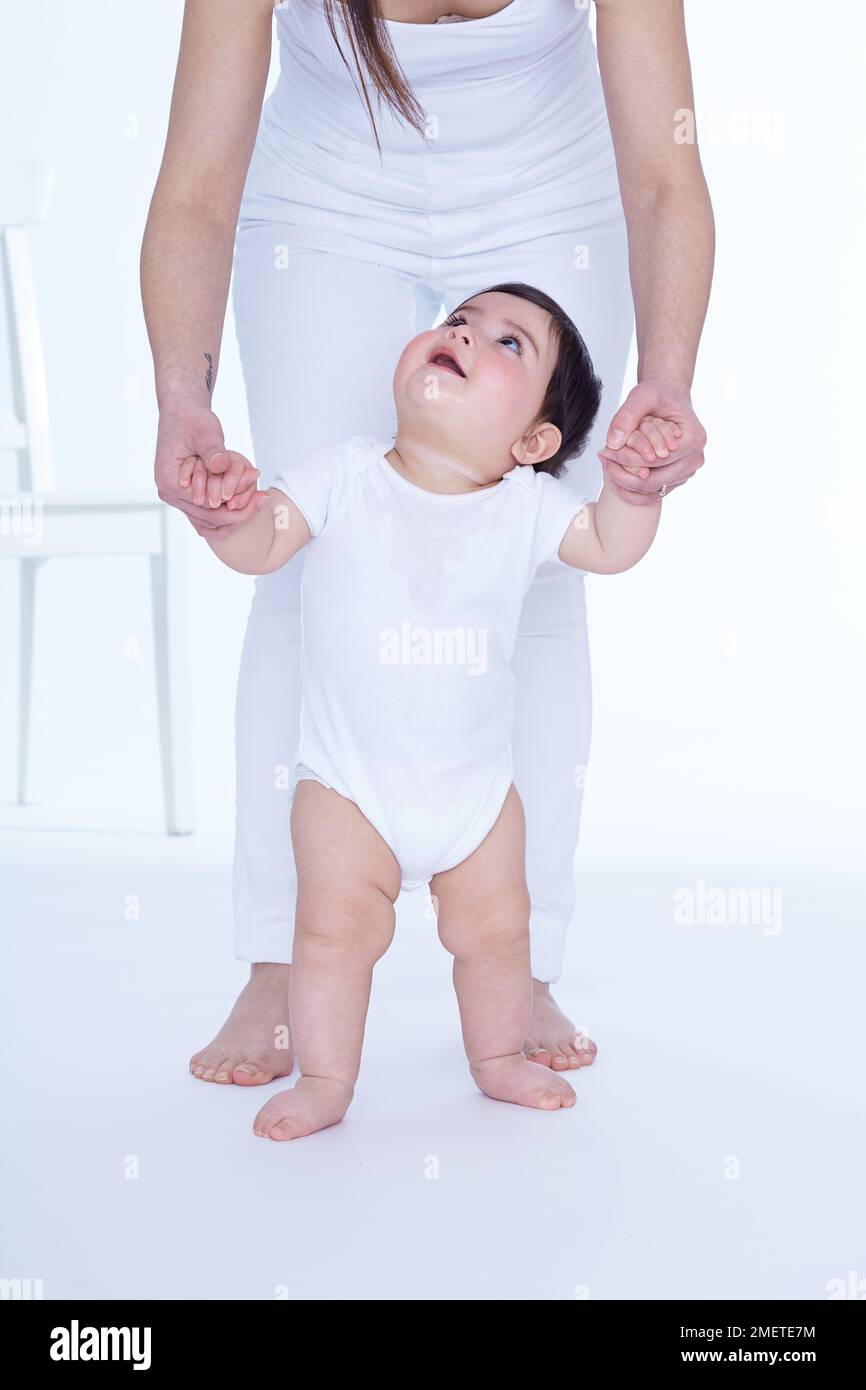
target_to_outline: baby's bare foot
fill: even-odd
[[[276,1140],[287,1140],[305,1136],[339,1122],[344,1117],[352,1098],[354,1089],[335,1079],[322,1077],[301,1076],[294,1087],[271,1097],[258,1113],[252,1126],[256,1135]]]
[[[228,1018],[212,1043],[192,1057],[189,1064],[190,1070],[198,1079],[225,1084],[260,1085],[291,1073],[294,1061],[288,1018],[288,988],[291,965],[274,963],[252,964],[250,978],[238,998]]]
[[[469,1066],[472,1076],[479,1088],[491,1098],[531,1107],[549,1110],[573,1106],[576,1100],[575,1092],[566,1080],[554,1075],[544,1076],[535,1064],[529,1061],[520,1053],[513,1056],[491,1059]]]
[[[523,1053],[533,1062],[560,1072],[592,1064],[598,1051],[596,1044],[584,1034],[578,1032],[575,1026],[559,1008],[551,994],[549,985],[532,979],[533,1000],[529,1031]]]

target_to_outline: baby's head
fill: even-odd
[[[518,463],[559,476],[567,461],[583,451],[599,408],[602,388],[582,337],[572,320],[551,297],[531,285],[515,282],[495,285],[474,295],[458,306],[440,326],[417,335],[405,346],[395,369],[394,388],[398,422],[396,449],[456,471],[470,484],[493,484]]]

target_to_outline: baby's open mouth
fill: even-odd
[[[439,365],[453,372],[463,378],[465,378],[465,374],[455,356],[447,350],[440,350],[430,359],[432,365]]]

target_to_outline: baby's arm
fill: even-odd
[[[648,550],[656,533],[661,512],[661,498],[654,504],[637,506],[624,502],[605,481],[599,501],[584,504],[576,514],[559,547],[558,556],[564,563],[589,572],[605,574],[619,573],[634,566]]]
[[[224,536],[204,534],[209,546],[226,565],[240,573],[258,575],[273,572],[286,563],[311,537],[311,531],[299,508],[280,489],[272,487],[261,494],[258,509],[246,522],[240,523]]]

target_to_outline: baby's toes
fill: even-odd
[[[553,1078],[534,1091],[534,1102],[538,1108],[547,1109],[567,1108],[575,1104],[576,1096],[571,1086],[564,1079]],[[534,1103],[531,1098],[528,1103]]]
[[[569,1083],[553,1073],[540,1071],[538,1067],[524,1057],[493,1059],[470,1067],[473,1077],[480,1090],[493,1099],[535,1108],[550,1110],[573,1105],[577,1099]]]
[[[270,1098],[258,1112],[253,1123],[254,1132],[260,1137],[283,1139],[297,1137],[300,1117],[292,1104],[292,1091],[287,1091]]]
[[[284,1140],[302,1137],[339,1122],[343,1117],[351,1100],[352,1088],[327,1079],[301,1076],[294,1087],[269,1099],[255,1117],[253,1128],[257,1135],[277,1140]]]
[[[262,1131],[256,1131],[261,1136],[277,1141],[283,1141],[298,1138],[310,1133],[310,1129],[301,1117],[296,1115],[287,1115],[273,1122],[268,1122],[268,1127]]]

